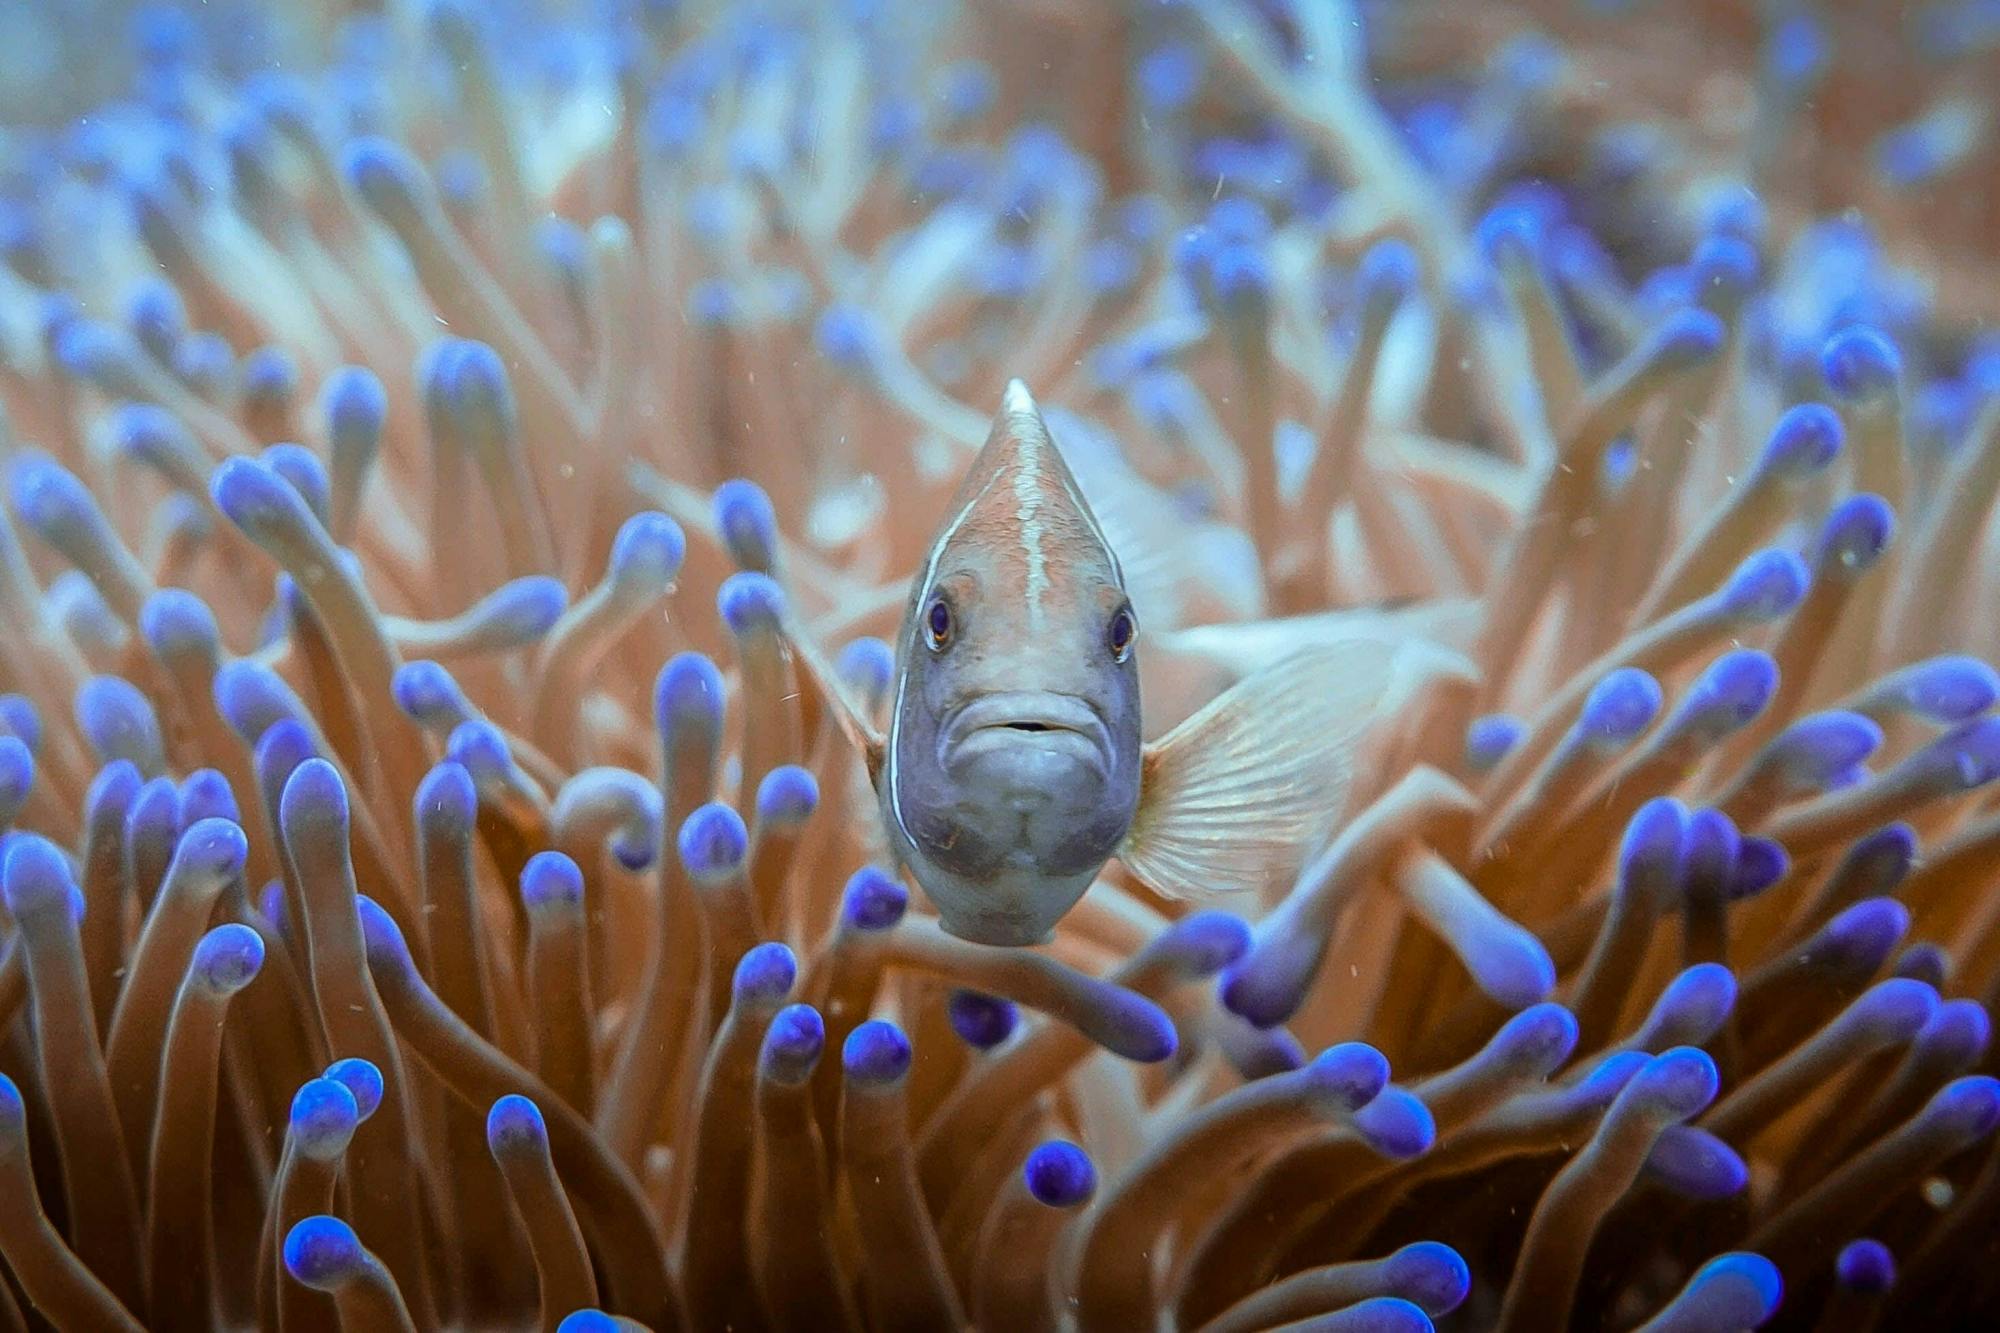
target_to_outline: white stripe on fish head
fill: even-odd
[[[1043,546],[1044,534],[1040,516],[1042,502],[1040,456],[1043,446],[1039,438],[1029,437],[1022,441],[1013,480],[1017,520],[1026,567],[1025,594],[1028,600],[1031,630],[1040,631],[1045,627],[1044,597],[1050,585]]]
[[[1058,528],[1072,515],[1080,517],[1090,539],[1109,564],[1113,578],[1122,585],[1122,572],[1116,555],[1055,442],[1025,382],[1015,379],[1008,383],[996,436],[1003,430],[1014,447],[1012,484],[1016,502],[1015,517],[1025,565],[1024,591],[1029,607],[1031,628],[1040,631],[1046,624],[1045,600],[1052,587],[1047,547],[1052,534],[1046,509],[1051,481],[1058,496]],[[1057,568],[1075,567],[1079,562],[1073,558]]]

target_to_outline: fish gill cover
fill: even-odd
[[[1996,6],[1274,0],[673,0],[145,5],[72,0],[0,8],[0,1327],[1198,1330],[1944,1328],[2000,1319],[2000,1090],[1989,1026],[2000,992],[2000,523],[2000,214]],[[1088,642],[1138,662],[1149,784],[1204,759],[1232,785],[1140,864],[1237,867],[1244,838],[1282,842],[1282,876],[1154,891],[1115,856],[1042,942],[1006,949],[955,935],[887,837],[870,743],[933,622],[911,582],[1017,378],[1059,449],[1014,516],[1089,515],[1132,606]],[[1325,705],[1370,675],[1364,715],[1285,729],[1229,698]]]

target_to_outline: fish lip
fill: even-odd
[[[1045,691],[1000,691],[981,695],[960,706],[949,718],[939,734],[938,753],[942,764],[969,738],[979,731],[1010,728],[1028,724],[1052,731],[1075,733],[1089,740],[1106,766],[1111,760],[1110,730],[1096,707],[1081,696]]]

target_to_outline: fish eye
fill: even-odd
[[[1107,640],[1115,661],[1122,663],[1129,657],[1136,635],[1136,622],[1130,607],[1122,607],[1114,614],[1108,629]]]
[[[941,652],[950,642],[954,628],[953,615],[947,602],[941,597],[936,597],[931,603],[925,617],[925,631],[928,647],[934,652]]]

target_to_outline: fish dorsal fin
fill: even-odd
[[[1101,558],[1122,584],[1117,557],[1026,385],[1018,379],[1009,382],[986,442],[960,482],[912,594],[917,599],[934,583],[948,554],[962,543],[976,544],[999,561],[1034,607],[1062,570]]]
[[[1361,738],[1381,719],[1379,706],[1408,669],[1422,669],[1404,651],[1388,652],[1380,642],[1358,639],[1350,643],[1324,643],[1298,651],[1240,680],[1146,749],[1140,806],[1118,857],[1147,886],[1169,898],[1205,898],[1246,891],[1267,895],[1282,888],[1334,829],[1346,804]]]
[[[795,662],[809,680],[833,715],[837,725],[863,758],[871,785],[875,783],[883,762],[886,743],[883,735],[839,673],[820,651],[809,630],[789,611],[782,622],[782,630]]]

